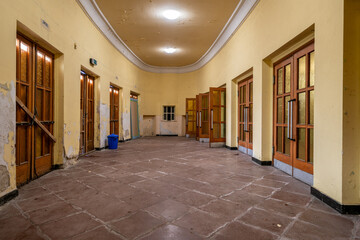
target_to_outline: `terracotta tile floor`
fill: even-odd
[[[140,139],[120,144],[118,150],[105,150],[82,157],[76,165],[66,169],[54,171],[20,188],[17,198],[0,207],[0,239],[156,239],[177,239],[181,240],[202,239],[267,239],[304,239],[360,239],[360,217],[339,214],[310,195],[310,187],[271,167],[261,167],[252,162],[249,156],[223,148],[219,149],[209,149],[207,144],[202,144],[190,139],[178,137],[155,137]]]

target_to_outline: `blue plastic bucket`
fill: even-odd
[[[118,147],[118,140],[119,136],[115,134],[112,134],[108,136],[108,141],[109,149],[117,149]]]

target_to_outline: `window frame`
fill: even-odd
[[[175,116],[175,105],[163,105],[163,110],[162,121],[168,122],[172,122],[176,121]],[[168,111],[169,110],[171,111]]]

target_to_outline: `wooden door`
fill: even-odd
[[[195,137],[196,135],[196,98],[186,98],[186,135],[189,137]]]
[[[54,121],[53,120],[53,55],[36,44],[19,35],[18,34],[16,42],[16,95],[29,112],[52,134]],[[53,143],[49,136],[41,129],[18,103],[16,106],[16,182],[18,186],[50,171],[52,166],[52,149]]]
[[[199,118],[200,114],[200,95],[197,95],[196,98],[196,138],[197,142],[199,140],[200,128],[200,116]]]
[[[135,139],[140,137],[139,125],[138,108],[138,96],[134,95],[131,95],[130,98],[130,107],[131,125],[131,129],[132,139]]]
[[[53,123],[54,125],[53,116],[53,57],[50,53],[37,46],[35,58],[36,65],[35,90],[35,110],[35,114],[42,124],[47,128],[50,133],[53,133]],[[49,136],[38,126],[35,125],[35,160],[34,167],[35,175],[41,175],[51,170],[52,162],[52,147],[53,143]]]
[[[200,119],[199,125],[200,123],[199,130],[199,138],[204,140],[209,138],[209,97],[209,93],[204,93],[206,94],[200,94],[200,104],[199,121]]]
[[[110,134],[114,134],[119,135],[119,88],[118,88],[114,86],[110,85]]]
[[[314,59],[314,44],[312,43],[281,62],[275,66],[274,71],[275,80],[274,95],[274,160],[280,161],[291,166],[293,176],[295,168],[306,173],[313,174],[313,147],[314,125],[314,89],[315,77],[314,70],[315,66]]]
[[[94,95],[94,78],[90,76],[83,71],[81,71],[80,79],[81,83],[80,106],[80,114],[81,112],[80,121],[81,124],[80,129],[80,155],[88,152],[94,150],[94,106],[95,102]]]
[[[219,142],[225,142],[226,140],[226,88],[210,88],[209,95],[209,110],[210,114],[209,135],[209,139],[210,143]]]
[[[16,108],[16,179],[17,186],[23,184],[30,180],[31,176],[32,160],[32,148],[33,140],[32,142],[33,126],[32,120],[17,103]],[[25,105],[29,109],[33,112],[33,94],[32,63],[32,43],[28,41],[20,36],[18,36],[16,43],[16,95]]]
[[[239,150],[252,156],[253,134],[253,122],[252,118],[253,114],[253,78],[251,77],[243,81],[239,82],[238,87],[238,140]]]

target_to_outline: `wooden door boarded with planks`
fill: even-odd
[[[314,43],[311,44],[296,52],[288,58],[275,65],[274,70],[275,83],[274,92],[274,165],[301,180],[311,185],[313,181],[313,165],[314,111],[314,90],[315,76]]]
[[[87,74],[83,71],[81,71],[80,79],[81,83],[80,106],[80,115],[81,113],[80,120],[81,125],[80,128],[80,154],[84,154],[90,151],[94,150],[94,107],[95,103],[94,92],[94,77]]]
[[[53,151],[53,140],[56,139],[52,136],[54,123],[53,116],[53,94],[54,90],[53,75],[53,55],[49,52],[19,34],[16,41],[16,94],[17,98],[16,115],[16,181],[18,186],[50,171],[52,167]]]

